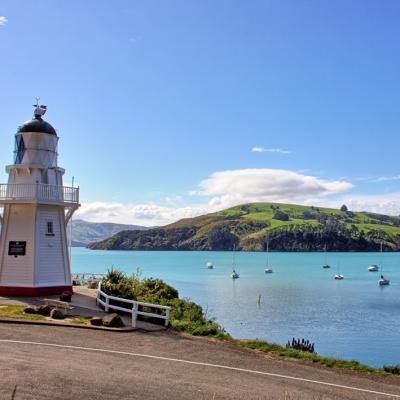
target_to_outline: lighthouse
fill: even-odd
[[[79,207],[79,188],[63,186],[63,177],[65,170],[57,165],[58,147],[59,138],[55,129],[42,118],[48,107],[35,104],[33,118],[20,126],[15,136],[14,163],[5,167],[8,174],[8,184],[0,184],[0,205],[4,209],[0,219],[1,225],[0,248],[0,295],[31,296],[57,294],[67,290],[72,292],[71,276],[66,227],[73,214]]]

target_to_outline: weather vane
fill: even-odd
[[[35,117],[42,117],[45,113],[47,110],[47,106],[45,105],[39,105],[39,102],[40,98],[36,97],[35,96],[36,102],[37,103],[32,106],[35,107],[34,112]]]

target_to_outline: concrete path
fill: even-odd
[[[176,399],[257,399],[298,400],[302,399],[323,400],[341,400],[400,399],[400,379],[393,377],[369,376],[347,371],[320,367],[300,361],[272,357],[227,343],[205,339],[184,336],[166,332],[144,333],[140,332],[118,333],[68,329],[58,327],[0,325],[0,399],[11,399],[11,394],[15,390],[14,400],[23,399]]]

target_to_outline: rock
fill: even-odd
[[[87,283],[87,287],[90,289],[96,289],[98,288],[99,280],[93,279],[95,280],[92,280]]]
[[[71,302],[72,294],[71,292],[67,291],[63,292],[60,296],[60,301]]]
[[[61,320],[59,319],[64,319],[65,317],[64,313],[61,310],[57,309],[52,309],[50,313],[50,316],[51,318]]]
[[[124,326],[124,324],[121,318],[118,314],[114,313],[113,312],[112,314],[105,316],[102,318],[102,322],[103,326],[110,327],[119,328]]]
[[[98,317],[92,317],[90,320],[90,324],[94,326],[102,326],[103,322],[102,318]]]
[[[38,311],[38,307],[34,306],[29,306],[24,309],[24,311],[25,313],[30,314],[36,314]]]
[[[45,316],[49,316],[51,311],[52,310],[50,306],[46,305],[40,305],[37,310],[37,314],[39,314]]]

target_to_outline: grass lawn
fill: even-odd
[[[23,311],[27,307],[24,305],[0,305],[0,318],[10,318],[30,320],[36,321],[39,320],[46,320],[46,318],[50,318],[39,314],[28,314]],[[87,323],[90,319],[90,317],[78,316],[68,317],[63,321],[69,322],[75,324],[83,324]]]
[[[43,320],[47,317],[37,314],[28,314],[24,313],[25,305],[0,305],[0,317],[5,318],[27,319],[28,320]]]

